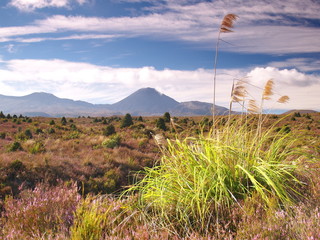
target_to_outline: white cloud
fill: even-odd
[[[25,95],[37,91],[43,91],[52,93],[60,97],[78,100],[83,100],[95,103],[112,103],[118,101],[139,89],[145,87],[152,87],[165,94],[179,101],[188,101],[195,100],[208,102],[212,102],[213,90],[212,92],[213,71],[206,69],[198,69],[190,71],[184,70],[174,70],[170,69],[158,70],[152,67],[132,68],[113,68],[78,62],[70,62],[56,59],[54,60],[42,60],[26,59],[24,60],[13,60],[4,62],[0,70],[0,94],[9,95]],[[316,75],[304,74],[295,70],[281,70],[271,67],[265,68],[255,68],[248,73],[239,69],[218,69],[217,84],[217,104],[228,107],[230,97],[231,85],[234,78],[242,77],[246,75],[250,76],[250,81],[257,86],[263,86],[268,79],[273,78],[276,83],[276,91],[279,95],[288,95],[291,99],[288,104],[281,106],[273,104],[267,106],[271,108],[308,108],[320,110],[318,104],[319,100],[320,80],[320,76]],[[258,89],[253,89],[252,92],[259,93]]]
[[[81,5],[85,3],[88,0],[10,0],[12,1],[8,4],[10,5],[17,8],[22,11],[32,11],[39,8],[53,7],[58,8],[69,8],[73,2],[77,3]]]
[[[283,108],[300,109],[312,109],[319,110],[319,104],[320,96],[319,98],[320,84],[320,75],[312,74],[307,74],[300,72],[295,69],[286,69],[280,70],[274,67],[268,67],[264,68],[256,68],[249,72],[248,75],[251,79],[251,83],[262,88],[268,79],[273,79],[275,82],[275,93],[274,100],[278,98],[282,95],[287,95],[291,98],[288,104],[282,106]],[[280,108],[280,106],[275,105],[275,101],[272,101],[266,106],[273,108]],[[259,99],[259,96],[253,95],[258,99]]]
[[[217,0],[213,2],[185,1],[170,0],[172,1],[148,1],[156,6],[150,8],[149,14],[144,14],[133,17],[116,17],[106,18],[56,15],[43,19],[39,19],[29,25],[17,27],[6,27],[0,28],[1,41],[11,40],[29,42],[40,40],[61,40],[61,36],[41,36],[48,33],[65,33],[69,39],[87,39],[102,34],[125,37],[142,36],[166,40],[175,40],[193,42],[202,47],[211,48],[214,44],[219,25],[224,15],[228,12],[232,12],[241,16],[235,25],[235,32],[231,34],[223,34],[223,38],[232,43],[234,47],[223,44],[222,48],[227,51],[254,53],[269,53],[274,54],[319,52],[320,28],[313,25],[311,20],[320,21],[320,3],[310,0],[301,1],[295,0],[284,1],[250,0],[245,1],[241,0],[228,1],[222,0]],[[67,6],[71,4],[71,0],[50,1],[46,0],[37,1],[15,0],[17,4],[29,3],[33,6],[56,5]],[[89,37],[87,38],[72,38],[75,34],[80,35]],[[80,4],[85,0],[78,0]],[[32,34],[32,39],[27,37]]]
[[[319,59],[309,58],[291,58],[284,61],[277,61],[269,63],[268,65],[273,67],[284,68],[295,68],[301,71],[307,72],[312,71],[320,71],[320,61]]]

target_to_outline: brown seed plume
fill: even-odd
[[[238,16],[234,14],[226,14],[221,24],[220,28],[220,32],[224,33],[233,32],[231,29],[234,27],[234,21],[237,20]]]
[[[250,101],[249,99],[248,108],[248,112],[251,113],[259,113],[260,111],[260,109],[257,105],[256,101],[251,99]]]
[[[289,97],[285,95],[285,96],[280,97],[277,102],[282,103],[287,103],[289,101]]]
[[[264,88],[263,94],[262,96],[263,100],[270,100],[270,98],[273,94],[273,87],[274,83],[273,79],[269,79],[266,84]]]

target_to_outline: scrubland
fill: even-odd
[[[36,118],[14,117],[0,119],[0,192],[1,226],[0,239],[227,239],[320,239],[320,195],[319,157],[320,113],[303,114],[292,113],[288,115],[263,115],[263,120],[256,115],[216,116],[215,129],[207,117],[186,117],[173,118],[171,123],[167,116],[162,117],[164,121],[159,121],[159,117],[133,118],[133,122],[127,126],[123,126],[123,117]]]

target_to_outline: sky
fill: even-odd
[[[275,82],[273,99],[263,103],[265,108],[275,112],[290,109],[312,109],[320,112],[320,0],[314,0],[123,0],[0,0],[0,94],[11,96],[22,96],[36,92],[52,93],[58,97],[85,101],[96,104],[113,104],[141,88],[151,87],[179,101],[195,101],[212,102],[213,96],[214,63],[217,42],[221,21],[226,14],[233,13],[239,17],[234,24],[233,32],[220,34],[216,79],[216,104],[225,107],[229,106],[232,83],[240,78],[249,81],[248,90],[250,98],[257,100],[261,98],[261,88],[271,78]],[[287,104],[277,103],[277,99],[283,95],[287,95],[291,98]]]

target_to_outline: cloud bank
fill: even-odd
[[[101,66],[80,62],[71,62],[60,60],[42,60],[27,59],[3,61],[0,70],[0,94],[19,96],[29,94],[36,91],[50,92],[59,97],[88,101],[94,103],[113,103],[122,99],[137,90],[144,87],[152,87],[165,94],[172,97],[181,102],[194,100],[212,102],[212,91],[213,71],[206,69],[197,69],[192,71],[168,69],[158,70],[150,66],[139,68],[114,68]],[[218,69],[217,84],[217,105],[228,107],[232,82],[236,78],[247,76],[252,84],[262,87],[268,79],[273,78],[276,83],[276,95],[267,107],[275,109],[281,108],[288,109],[312,109],[319,110],[319,98],[320,76],[315,74],[306,74],[293,69],[280,69],[272,67],[256,68],[246,71],[238,69]],[[290,96],[290,102],[285,105],[274,104],[280,95],[286,95]],[[259,99],[260,88],[254,88],[249,92],[258,93],[255,97]]]

